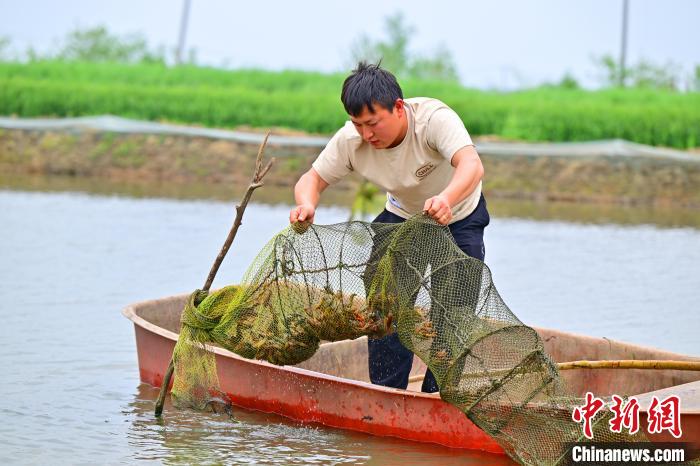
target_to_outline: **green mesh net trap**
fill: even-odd
[[[292,225],[273,237],[257,256],[239,285],[226,287],[210,294],[194,292],[182,316],[182,330],[174,352],[175,372],[173,398],[176,405],[202,408],[217,392],[218,384],[214,356],[203,345],[213,342],[243,357],[260,359],[279,365],[297,364],[313,356],[321,341],[352,339],[365,335],[375,339],[396,331],[403,345],[422,359],[434,374],[442,399],[458,407],[478,426],[497,440],[510,456],[523,464],[563,464],[571,443],[584,441],[580,425],[571,419],[572,409],[583,401],[569,394],[554,362],[547,354],[536,331],[520,322],[503,301],[495,287],[488,266],[462,252],[455,243],[448,228],[420,215],[399,224],[381,224],[356,221],[330,225]],[[641,441],[645,436],[611,433],[605,415],[597,417],[593,435],[597,442]]]

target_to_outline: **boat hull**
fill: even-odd
[[[261,361],[245,359],[219,347],[210,348],[216,355],[220,387],[236,406],[285,416],[303,423],[314,423],[376,435],[396,437],[413,441],[435,443],[449,447],[504,454],[503,449],[456,408],[440,399],[439,395],[377,386],[362,380],[362,373],[366,374],[366,344],[361,341],[324,344],[313,358],[300,366],[277,366]],[[578,394],[589,390],[599,396],[607,396],[618,390],[622,393],[640,393],[641,407],[654,395],[680,394],[684,404],[682,417],[683,441],[700,448],[700,374],[680,371],[599,370],[594,371],[566,371],[567,384]],[[128,307],[123,312],[134,324],[141,382],[161,387],[177,337],[176,331],[185,295],[136,304]],[[695,359],[686,356],[633,345],[550,330],[538,329],[550,355],[557,361],[580,359]],[[426,369],[417,359],[412,373],[421,373]],[[656,441],[674,441],[668,433],[652,438]],[[646,427],[646,413],[641,412],[642,429]]]
[[[304,423],[315,423],[382,436],[391,436],[414,441],[435,443],[454,448],[461,448],[503,454],[502,448],[468,419],[463,413],[437,396],[376,386],[368,383],[340,378],[302,369],[276,366],[264,362],[247,360],[234,355],[216,354],[220,386],[236,406],[281,415]],[[136,325],[135,329],[141,381],[157,387],[161,387],[175,342]]]

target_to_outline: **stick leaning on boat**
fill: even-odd
[[[211,268],[202,291],[201,295],[206,296],[223,261],[233,241],[242,222],[243,214],[252,195],[255,190],[263,185],[263,179],[270,169],[275,160],[274,158],[270,159],[263,167],[263,153],[271,132],[267,132],[259,148],[256,159],[254,172],[250,183],[240,204],[236,206],[236,216],[231,229],[220,251]],[[155,416],[159,418],[162,414],[165,398],[174,370],[174,362],[172,358],[165,373],[157,401],[155,407]]]

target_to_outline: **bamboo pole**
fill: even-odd
[[[581,360],[567,362],[557,363],[557,367],[560,371],[564,370],[585,369],[630,369],[653,370],[670,370],[693,371],[700,371],[700,361],[659,360],[605,360],[593,361]],[[425,375],[415,375],[408,378],[408,382],[413,383],[422,381]],[[496,375],[500,373],[507,374],[511,369],[503,370],[486,372],[487,374]]]
[[[270,159],[264,167],[262,161],[263,155],[270,133],[268,132],[265,136],[260,146],[257,154],[253,176],[241,202],[236,208],[236,217],[227,237],[220,251],[211,268],[202,291],[208,292],[213,282],[218,270],[233,242],[237,233],[238,229],[242,223],[243,214],[252,195],[255,190],[263,185],[262,179],[267,174],[275,160],[274,158]],[[174,371],[174,362],[172,357],[166,371],[155,406],[155,416],[160,417],[162,413],[166,394]]]
[[[700,371],[700,361],[659,360],[613,360],[591,361],[582,360],[578,361],[565,362],[557,364],[559,370],[588,369],[634,369],[657,370],[671,370],[694,371]]]

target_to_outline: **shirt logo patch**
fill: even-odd
[[[418,169],[416,170],[415,175],[419,180],[422,180],[430,174],[436,167],[436,165],[431,162],[429,162]]]

